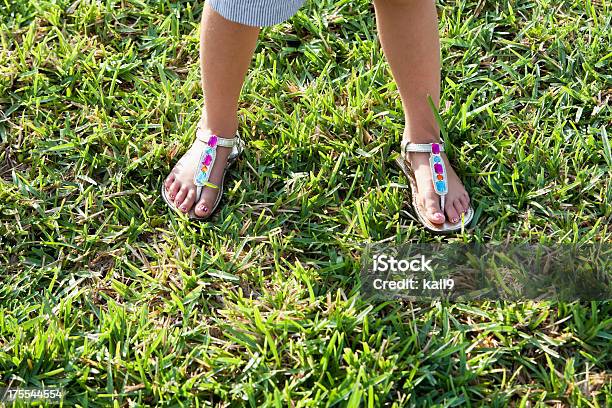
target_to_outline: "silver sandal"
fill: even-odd
[[[448,192],[447,174],[444,161],[440,154],[445,151],[443,143],[439,143],[417,144],[403,141],[401,145],[402,154],[395,161],[408,178],[411,187],[412,205],[415,213],[421,223],[429,230],[436,233],[452,233],[466,228],[473,218],[474,214],[471,204],[467,210],[462,216],[461,220],[455,224],[445,221],[444,224],[434,224],[427,218],[425,209],[419,204],[417,198],[418,192],[415,174],[409,161],[407,153],[411,152],[430,153],[430,165],[434,190],[440,197],[440,208],[444,212],[445,204],[445,197]]]
[[[205,217],[198,217],[194,212],[195,204],[188,214],[189,218],[195,220],[206,220],[210,218],[217,208],[222,198],[224,181],[226,173],[229,168],[244,150],[244,144],[240,138],[238,132],[232,139],[222,138],[210,133],[204,132],[199,125],[196,134],[196,138],[205,143],[194,178],[194,183],[196,186],[196,198],[195,203],[199,202],[204,187],[214,188],[219,190],[216,200],[209,214]],[[232,148],[225,167],[220,185],[216,185],[208,181],[216,158],[217,147],[225,147]],[[168,206],[177,212],[185,214],[179,210],[167,196],[164,184],[162,182],[161,191],[162,197]]]

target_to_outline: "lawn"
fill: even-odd
[[[612,123],[612,5],[611,1],[513,0],[439,1],[444,81],[440,114],[451,160],[470,191],[476,214],[471,232],[449,238],[434,237],[410,217],[408,182],[393,164],[404,123],[399,97],[377,40],[371,2],[364,0],[311,1],[289,22],[264,30],[243,93],[239,117],[247,151],[230,173],[224,206],[210,222],[198,224],[169,211],[158,194],[161,182],[192,140],[201,102],[198,61],[200,0],[0,0],[0,386],[63,386],[66,405],[89,406],[427,406],[562,406],[603,407],[612,405],[612,306],[610,302],[557,303],[549,301],[447,303],[365,302],[359,284],[360,255],[366,243],[451,242],[610,243],[612,156],[606,126]]]

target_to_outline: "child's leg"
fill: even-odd
[[[251,61],[259,32],[259,28],[231,22],[220,15],[209,6],[207,1],[204,7],[201,29],[200,58],[203,92],[204,90],[203,129],[222,137],[232,138],[238,128],[237,115],[238,100],[245,76]],[[165,185],[168,196],[174,203],[177,208],[186,213],[193,207],[196,197],[196,188],[194,184],[195,170],[201,154],[203,142],[196,140],[189,151],[182,157],[165,181]],[[211,173],[210,182],[220,185],[225,165],[231,149],[218,146],[216,160]],[[202,196],[195,208],[196,215],[202,217],[208,215],[219,191],[208,187],[203,189]]]
[[[437,15],[434,0],[374,0],[380,41],[398,86],[405,114],[405,124],[404,139],[417,143],[430,143],[439,141],[439,130],[428,102],[429,95],[437,106],[439,102],[440,86],[440,51]],[[449,191],[446,197],[445,209],[441,211],[438,197],[433,188],[428,155],[420,153],[411,153],[409,159],[415,172],[420,199],[431,222],[439,224],[444,222],[444,211],[450,221],[456,223],[460,218],[460,214],[467,210],[469,205],[469,195],[445,157],[448,175]]]

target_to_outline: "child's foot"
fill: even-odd
[[[206,186],[202,188],[200,200],[196,203],[197,191],[194,179],[201,155],[206,145],[203,141],[196,139],[190,148],[178,162],[165,180],[164,185],[168,199],[183,213],[188,213],[193,209],[196,216],[202,218],[210,216],[220,190]],[[209,182],[216,185],[221,185],[222,180],[228,158],[233,148],[217,146],[217,154],[210,175]]]
[[[429,161],[429,154],[409,152],[407,158],[414,172],[417,184],[418,196],[415,201],[425,210],[426,218],[434,224],[442,224],[447,220],[452,223],[455,224],[461,221],[461,215],[467,212],[470,202],[470,198],[461,181],[450,164],[445,154],[440,153],[444,160],[447,173],[448,192],[445,198],[445,209],[440,209],[440,197],[435,191],[433,186],[431,169]],[[413,143],[428,143],[419,141]]]

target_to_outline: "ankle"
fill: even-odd
[[[402,140],[406,142],[418,144],[433,143],[440,143],[441,141],[439,131],[435,130],[431,130],[413,131],[406,129],[403,134]]]
[[[236,115],[222,119],[207,119],[204,114],[200,121],[199,126],[201,130],[207,133],[213,134],[219,137],[224,138],[233,138],[238,130],[238,120]]]

